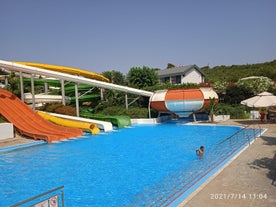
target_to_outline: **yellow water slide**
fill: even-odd
[[[15,63],[24,65],[29,66],[45,69],[53,71],[66,73],[70,74],[77,75],[93,79],[106,82],[110,82],[108,81],[110,80],[102,75],[92,72],[91,72],[77,68],[73,68],[64,66],[54,65],[38,63],[30,62],[13,62]]]
[[[87,131],[93,133],[91,134],[96,134],[100,132],[99,128],[96,125],[96,124],[84,122],[79,121],[75,121],[66,119],[60,118],[50,115],[47,113],[40,111],[36,112],[42,117],[45,119],[50,121],[56,124],[63,126],[75,128],[79,128],[83,130],[83,131]]]

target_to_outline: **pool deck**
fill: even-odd
[[[0,148],[2,148],[20,145],[36,142],[37,142],[36,140],[29,138],[23,137],[17,134],[16,135],[14,138],[1,139],[0,142]]]
[[[218,124],[229,125],[254,125],[259,124],[262,128],[266,128],[268,129],[261,137],[257,139],[229,164],[221,170],[216,175],[211,178],[181,203],[178,207],[231,207],[235,206],[246,207],[267,207],[276,206],[276,123],[260,123],[260,121],[250,120],[230,120]]]
[[[255,126],[259,124],[260,127],[268,129],[261,137],[257,139],[231,162],[208,180],[200,187],[180,204],[179,207],[229,207],[237,206],[246,207],[267,207],[276,206],[276,123],[260,123],[260,121],[252,120],[228,120],[228,121],[217,123],[220,125],[248,125]],[[25,144],[36,141],[25,138],[18,135],[14,138],[0,140],[0,148]]]

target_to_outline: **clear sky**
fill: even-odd
[[[5,0],[0,0],[1,9],[0,14],[0,59],[11,61],[28,61],[76,67],[100,73],[104,71],[118,70],[125,74],[133,67],[140,67],[144,66],[163,69],[170,63],[177,65],[184,65],[195,64],[200,67],[208,65],[211,67],[221,65],[249,64],[276,60],[276,0],[270,0]]]

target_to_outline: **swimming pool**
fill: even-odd
[[[241,129],[240,127],[213,126],[207,126],[189,125],[169,122],[164,124],[131,127],[105,134],[101,134],[53,144],[47,144],[15,151],[0,153],[0,176],[1,180],[0,187],[1,196],[0,201],[1,205],[8,206],[16,203],[61,185],[64,185],[65,201],[65,206],[154,206],[175,205],[176,201],[196,186],[197,181],[205,177],[208,171],[214,170],[216,166],[228,159],[246,145],[248,140],[242,139],[230,142],[227,138]],[[195,151],[200,145],[204,145],[206,150],[204,159],[196,158]],[[251,140],[254,135],[248,130]]]

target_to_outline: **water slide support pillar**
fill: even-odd
[[[35,109],[35,97],[34,82],[34,74],[32,74],[31,77],[31,86],[32,100],[32,108]]]
[[[150,102],[149,100],[148,107],[148,117],[151,118],[150,103]]]
[[[76,101],[75,99],[76,103],[76,112],[78,118],[79,116],[79,99],[78,94],[79,96],[78,91],[78,83],[75,83],[75,95]]]
[[[196,121],[196,116],[194,112],[193,113],[193,121],[196,122],[197,120]]]
[[[5,86],[9,85],[8,84],[8,76],[5,76]]]
[[[64,79],[61,79],[61,87],[62,99],[62,103],[65,107],[66,104],[65,99],[65,94],[64,83]]]
[[[103,92],[103,88],[100,88],[100,93],[101,101],[105,100],[104,99]]]
[[[48,94],[48,83],[46,82],[44,82],[44,90],[45,94]]]
[[[128,97],[126,92],[125,96],[125,100],[126,110],[128,110]]]
[[[24,92],[23,79],[23,75],[21,70],[20,73],[20,85],[21,91],[20,89],[21,95],[21,100],[24,101]]]

